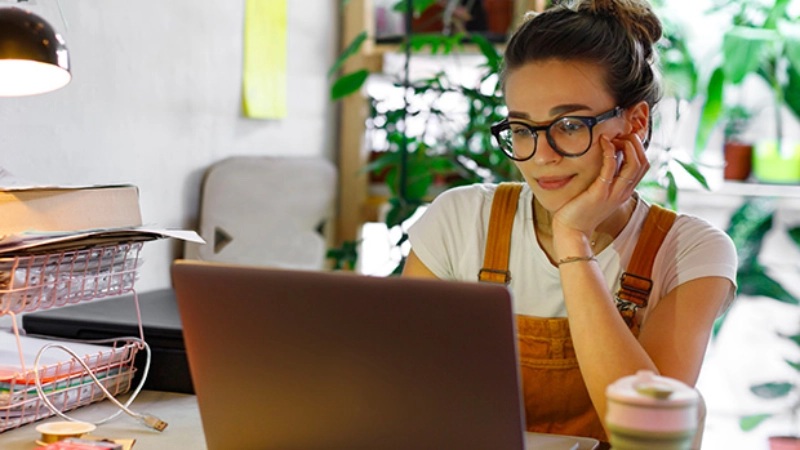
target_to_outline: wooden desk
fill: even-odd
[[[169,424],[166,430],[161,433],[149,429],[124,413],[109,423],[99,426],[92,434],[110,438],[132,438],[137,440],[132,450],[173,449],[183,449],[202,450],[206,449],[196,397],[191,395],[149,391],[143,391],[131,405],[132,410],[141,413],[145,412],[155,415]],[[0,449],[5,450],[32,450],[39,446],[34,442],[41,437],[35,430],[37,424],[63,420],[55,416],[45,420],[36,422],[0,434]],[[532,433],[526,433],[527,448],[569,449],[578,444],[577,450],[591,450],[597,442],[589,439],[574,439],[565,437]],[[118,410],[111,402],[105,401],[79,408],[68,413],[71,417],[89,421],[101,420]]]
[[[169,449],[183,449],[202,450],[206,448],[196,397],[190,395],[150,391],[142,391],[130,408],[136,412],[153,414],[169,424],[163,433],[149,429],[128,415],[123,413],[111,422],[99,426],[92,434],[112,438],[129,438],[136,439],[134,450]],[[63,420],[55,416],[15,429],[0,433],[0,447],[4,450],[32,450],[39,446],[35,442],[41,435],[34,430],[38,424]],[[89,421],[101,420],[119,409],[110,402],[104,401],[67,412],[71,417]]]

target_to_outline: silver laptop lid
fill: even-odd
[[[283,270],[225,265],[179,260],[171,267],[190,367],[209,449],[420,449],[425,448],[524,449],[524,413],[520,402],[515,327],[509,290],[498,285],[401,278],[378,278],[350,274]]]

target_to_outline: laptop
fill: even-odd
[[[536,448],[524,431],[524,414],[520,396],[515,327],[510,292],[505,286],[392,277],[383,278],[344,273],[303,271],[227,265],[197,261],[179,260],[172,264],[172,279],[184,333],[186,349],[208,449],[508,449]],[[552,436],[550,448],[593,448],[591,441]]]

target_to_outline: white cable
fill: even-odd
[[[118,401],[105,387],[82,358],[69,348],[61,344],[47,344],[40,349],[35,359],[33,369],[37,395],[50,409],[53,413],[65,420],[73,422],[91,423],[99,425],[115,419],[122,411],[151,428],[162,432],[168,424],[152,414],[142,414],[132,411],[128,407],[138,395],[142,388],[149,372],[151,357],[150,349],[147,343],[138,338],[126,337],[109,339],[86,341],[73,340],[72,342],[77,342],[97,344],[128,340],[138,343],[146,352],[145,366],[142,371],[142,377],[139,383],[125,404]],[[106,397],[121,410],[101,420],[94,422],[89,422],[73,418],[65,414],[53,405],[44,392],[39,374],[39,361],[44,352],[51,348],[58,348],[72,356],[84,369],[98,388],[104,393]]]

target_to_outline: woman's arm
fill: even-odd
[[[678,286],[656,304],[641,332],[638,340],[630,331],[617,310],[599,267],[593,262],[577,262],[561,265],[562,285],[577,359],[589,393],[599,417],[604,418],[606,409],[606,387],[618,379],[646,369],[662,375],[678,379],[691,386],[695,384],[701,366],[713,323],[720,309],[727,299],[732,287],[730,280],[720,277],[706,277],[693,280]]]
[[[600,418],[604,419],[606,408],[605,390],[607,386],[622,377],[634,374],[639,370],[648,370],[695,385],[714,320],[730,295],[733,283],[725,277],[703,277],[679,285],[655,304],[637,339],[631,332],[619,314],[600,267],[594,260],[582,260],[559,265],[559,272],[576,356],[591,398]],[[640,138],[635,134],[617,136],[613,141],[601,136],[600,144],[605,156],[601,174],[591,187],[556,212],[553,219],[553,236],[554,260],[593,255],[589,239],[600,218],[605,218],[628,198],[630,189],[640,181],[649,167]],[[625,152],[625,161],[618,177],[614,177],[615,167],[609,162],[619,148]]]
[[[416,255],[412,249],[407,258],[403,269],[402,276],[429,278],[438,278]]]
[[[714,323],[733,288],[731,281],[722,277],[705,277],[683,283],[675,288],[655,306],[639,336],[639,342],[651,357],[662,375],[680,380],[693,387],[697,380]]]

